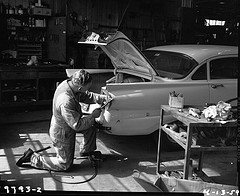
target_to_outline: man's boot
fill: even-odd
[[[27,151],[25,151],[23,156],[17,161],[16,165],[19,167],[21,167],[23,163],[31,162],[30,161],[31,157],[34,152],[33,150],[29,148]]]

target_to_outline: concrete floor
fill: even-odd
[[[61,183],[53,179],[47,171],[30,168],[16,167],[16,162],[22,155],[25,150],[29,148],[36,150],[51,145],[51,143],[48,135],[49,121],[51,114],[50,110],[41,110],[43,111],[28,112],[12,114],[4,114],[0,119],[0,173],[1,183],[17,187],[21,186],[25,187],[30,186],[32,190],[39,188],[46,191],[82,191],[145,192],[151,192],[160,191],[152,184],[157,180],[156,167],[156,161],[157,149],[152,140],[151,136],[135,136],[129,137],[108,135],[102,132],[97,132],[97,148],[101,151],[105,158],[98,171],[98,175],[92,180],[86,183],[80,184],[71,184]],[[209,152],[204,155],[204,162],[203,167],[206,174],[216,183],[232,185],[236,185],[237,162],[236,157],[236,152]],[[54,174],[57,179],[66,182],[75,183],[90,178],[94,171],[88,160],[83,160],[75,159],[73,168],[68,173],[59,172]],[[163,162],[175,161],[183,158],[183,151],[175,152],[162,152]],[[82,138],[82,134],[77,134],[77,139],[75,155],[78,157],[78,146]],[[54,149],[52,148],[43,152],[43,154],[54,155]],[[197,159],[193,155],[193,159]]]

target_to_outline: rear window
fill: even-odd
[[[160,76],[168,78],[177,79],[183,78],[188,75],[195,66],[197,66],[197,63],[192,59],[191,58],[179,53],[160,51],[147,50],[142,52],[144,53],[144,54],[147,58],[152,64],[157,71]]]

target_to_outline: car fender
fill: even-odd
[[[110,134],[121,135],[144,135],[149,134],[155,131],[159,128],[160,110],[161,105],[167,105],[168,103],[169,92],[174,91],[178,92],[183,94],[186,99],[185,104],[194,105],[202,105],[209,101],[208,90],[208,86],[209,85],[195,82],[195,83],[184,82],[186,83],[178,83],[174,82],[170,83],[154,82],[148,82],[150,83],[120,84],[107,84],[106,89],[114,95],[114,99],[109,109],[103,113],[101,118],[101,122],[103,126],[111,128],[109,132]],[[199,89],[198,93],[194,93],[194,89]]]

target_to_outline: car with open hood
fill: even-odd
[[[104,39],[99,35],[94,33],[79,43],[86,44],[92,44],[101,48],[107,55],[110,59],[114,67],[114,76],[106,80],[106,85],[101,87],[101,93],[109,95],[114,99],[103,111],[98,121],[105,128],[105,132],[115,135],[146,135],[155,132],[159,128],[160,106],[168,104],[169,93],[174,91],[180,93],[184,96],[184,105],[203,105],[206,103],[215,103],[237,97],[238,57],[238,49],[234,46],[212,45],[166,45],[154,47],[141,51],[135,46],[133,42],[129,39],[121,32],[117,33]],[[74,69],[66,69],[67,75],[70,76],[77,70]],[[89,73],[103,72],[103,70],[92,70],[88,69]],[[169,122],[173,119],[166,115],[165,122]],[[87,107],[90,112],[96,106]]]

